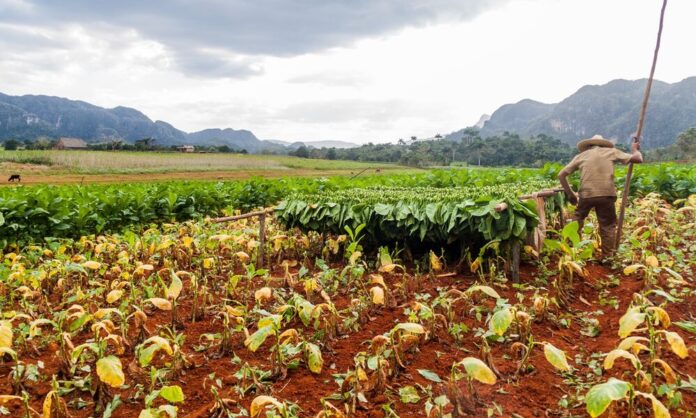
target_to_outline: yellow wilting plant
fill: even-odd
[[[600,416],[608,409],[613,402],[628,401],[629,417],[634,415],[636,408],[636,396],[650,400],[655,418],[670,418],[671,416],[668,409],[652,394],[638,391],[629,383],[622,380],[611,377],[608,381],[591,387],[585,396],[586,409],[589,415],[593,418]]]
[[[480,402],[477,392],[474,385],[474,381],[489,385],[494,385],[497,381],[496,375],[484,362],[477,358],[473,357],[467,357],[462,360],[453,364],[451,368],[449,380],[447,384],[448,398],[454,401],[455,410],[458,415],[463,416],[474,413],[476,404]],[[461,379],[466,379],[468,388],[468,396],[465,395],[458,383]]]
[[[171,322],[170,326],[175,331],[179,323],[177,317],[177,301],[183,289],[183,283],[178,274],[171,269],[160,269],[157,274],[166,300],[171,308]],[[159,307],[153,302],[155,306]]]
[[[267,417],[289,418],[295,418],[299,417],[300,408],[297,405],[283,401],[282,402],[271,396],[261,395],[253,399],[250,406],[250,417],[254,418],[260,415],[265,410]]]
[[[93,331],[95,334],[95,342],[89,342],[79,345],[72,350],[71,358],[73,363],[77,363],[81,361],[89,364],[93,364],[92,370],[96,372],[96,379],[92,380],[94,386],[93,390],[98,412],[102,411],[111,400],[112,396],[107,386],[118,388],[122,386],[125,382],[125,377],[120,359],[116,356],[112,354],[107,355],[109,343],[113,344],[117,352],[123,352],[122,342],[119,335],[108,333],[105,337],[101,337],[102,330],[108,332],[109,325],[101,322],[93,325]]]
[[[558,265],[559,274],[554,284],[558,295],[558,300],[561,305],[567,305],[568,301],[568,295],[567,290],[572,287],[575,274],[581,277],[586,277],[586,272],[584,268],[585,261],[592,257],[594,249],[593,240],[580,240],[579,225],[576,220],[565,225],[561,231],[556,233],[558,237],[557,239],[550,239],[548,238],[544,240],[544,248],[553,252],[559,252]]]
[[[528,372],[528,362],[533,348],[539,345],[543,346],[545,359],[557,370],[563,372],[570,372],[572,369],[567,360],[566,353],[550,343],[545,341],[539,342],[534,341],[534,337],[530,334],[526,345],[520,342],[514,343],[511,347],[512,351],[516,353],[521,359],[516,370],[514,377],[517,378],[522,374]]]
[[[55,376],[53,376],[52,385],[52,390],[45,396],[42,408],[43,418],[71,418],[71,415],[68,410],[65,402],[59,395],[59,390],[58,383]]]
[[[616,360],[620,358],[628,359],[635,370],[635,384],[642,391],[652,392],[658,372],[662,375],[668,385],[673,385],[677,383],[677,376],[670,365],[660,357],[660,346],[666,343],[675,355],[682,359],[688,357],[688,349],[682,337],[676,332],[667,330],[672,323],[668,313],[662,308],[657,306],[648,306],[648,300],[639,295],[635,298],[643,303],[639,305],[631,306],[619,321],[619,336],[623,339],[616,349],[607,354],[604,363],[604,367],[607,371],[612,368]],[[649,353],[647,368],[642,365],[639,355],[642,351]],[[637,333],[644,335],[631,335]],[[644,370],[648,371],[647,375]]]

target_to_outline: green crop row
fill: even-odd
[[[535,201],[520,202],[516,197],[520,194],[548,188],[549,182],[536,182],[514,183],[476,188],[416,188],[412,189],[390,188],[356,189],[316,195],[295,195],[279,204],[276,210],[276,217],[288,227],[298,227],[305,231],[314,231],[340,233],[347,227],[354,229],[363,223],[366,235],[373,245],[415,242],[434,245],[458,242],[471,246],[494,240],[522,239],[538,224]],[[552,205],[549,209],[554,210],[559,205]],[[507,206],[501,210],[501,203]]]
[[[538,190],[556,183],[555,176],[562,166],[548,165],[541,169],[502,169],[478,168],[424,171],[417,174],[362,175],[311,179],[307,178],[257,179],[241,182],[172,182],[153,184],[132,184],[113,186],[21,186],[0,188],[0,248],[12,243],[21,244],[53,237],[75,238],[82,235],[118,231],[122,229],[146,227],[151,224],[218,215],[235,210],[246,211],[259,207],[272,206],[292,195],[300,194],[322,196],[353,195],[353,200],[366,201],[359,189],[381,187],[408,189],[401,192],[411,194],[405,199],[410,202],[436,202],[460,199],[477,199],[482,196],[505,198]],[[656,191],[669,200],[683,198],[696,192],[696,165],[661,164],[636,166],[632,192],[641,195]],[[617,176],[617,186],[622,184],[624,175],[620,171]],[[379,201],[385,202],[385,194],[374,196]],[[427,193],[418,188],[430,188]],[[461,188],[454,193],[449,188]],[[389,201],[395,204],[400,198]],[[503,187],[515,184],[511,189]]]

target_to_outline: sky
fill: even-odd
[[[44,94],[85,101],[103,107],[127,106],[138,109],[154,120],[164,120],[187,132],[210,128],[249,129],[261,139],[305,140],[341,140],[359,143],[392,141],[413,136],[424,138],[447,133],[475,124],[483,113],[491,113],[502,105],[529,98],[549,103],[558,102],[586,84],[603,84],[615,78],[631,79],[646,78],[650,69],[661,3],[655,0],[147,0],[0,0],[0,92],[13,95]],[[696,75],[696,57],[694,53],[696,0],[669,0],[656,78],[671,83]]]

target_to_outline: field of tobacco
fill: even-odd
[[[309,210],[290,223],[287,206],[281,206],[277,219],[267,219],[265,241],[253,219],[217,224],[201,220],[161,223],[143,231],[92,235],[5,248],[0,263],[0,414],[15,417],[338,417],[586,417],[689,417],[696,408],[696,321],[693,308],[696,304],[696,196],[663,199],[652,193],[635,200],[628,212],[625,240],[612,266],[601,266],[593,259],[598,237],[591,221],[580,232],[574,222],[549,234],[541,252],[525,246],[521,281],[509,280],[509,263],[500,253],[501,234],[482,235],[482,245],[452,256],[442,246],[418,253],[373,238],[385,232],[384,222],[369,223],[374,215],[328,228],[293,228]],[[437,201],[414,203],[410,215],[435,226],[480,216],[492,219],[501,215],[492,206],[508,199],[506,228],[490,229],[512,237],[535,222],[527,207],[505,194],[443,190]],[[384,198],[367,204],[378,216],[400,218],[402,199]],[[366,191],[346,191],[342,202],[364,201]],[[262,240],[266,256],[262,266],[256,265]],[[327,216],[337,217],[343,210],[326,210]],[[425,238],[438,227],[428,226]],[[351,202],[348,212],[358,211]]]

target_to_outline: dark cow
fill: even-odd
[[[8,182],[15,182],[13,181],[21,182],[21,176],[18,174],[13,174],[9,176]]]

